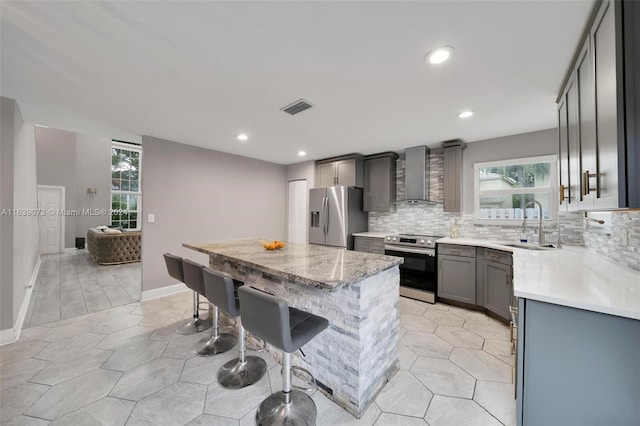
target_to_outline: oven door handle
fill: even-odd
[[[385,252],[388,251],[392,251],[400,253],[405,252],[419,254],[427,255],[428,256],[435,257],[435,250],[433,249],[423,250],[425,249],[415,249],[404,247],[400,248],[396,246],[393,246],[385,245]]]

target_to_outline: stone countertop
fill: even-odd
[[[284,248],[277,250],[265,250],[262,245],[263,240],[255,239],[245,239],[203,243],[183,243],[184,247],[198,251],[223,260],[232,262],[258,270],[290,283],[323,288],[331,290],[355,283],[403,263],[403,258],[352,251],[339,248],[316,245],[289,243]]]
[[[384,232],[360,232],[351,234],[355,237],[360,237],[377,238],[384,239],[387,235],[391,235],[394,233]]]
[[[539,250],[530,250],[501,245],[499,241],[464,239],[453,239],[448,237],[438,240],[438,243],[464,245],[492,248],[513,253],[513,283],[515,296],[581,309],[635,319],[640,319],[640,273],[620,266],[582,247],[566,245],[559,249]]]

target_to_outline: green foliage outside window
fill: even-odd
[[[111,203],[112,214],[111,215],[111,225],[116,226],[120,226],[126,229],[139,229],[138,216],[141,197],[140,172],[141,160],[141,151],[134,149],[129,149],[118,146],[113,146],[112,151],[111,174],[111,188],[112,192]]]

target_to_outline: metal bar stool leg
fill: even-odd
[[[219,333],[219,308],[215,305],[211,304],[212,308],[213,332],[210,337],[206,337],[199,341],[194,351],[197,355],[205,357],[214,355],[226,352],[233,348],[237,342],[237,340],[235,336],[229,333]]]
[[[186,323],[178,327],[175,331],[180,334],[187,335],[194,334],[206,330],[212,326],[212,321],[211,316],[203,320],[199,318],[199,293],[193,290],[193,304],[194,308],[193,315],[193,319]]]
[[[239,338],[240,343],[239,356],[223,365],[218,372],[218,382],[222,387],[230,389],[239,389],[253,384],[260,380],[266,373],[267,366],[266,361],[259,357],[246,355],[246,333],[239,316],[237,320],[239,328]]]
[[[307,394],[299,390],[292,388],[291,361],[291,354],[283,351],[282,372],[283,387],[281,392],[276,392],[272,394],[261,403],[256,414],[255,420],[257,425],[314,425],[317,417],[317,408],[312,398]]]

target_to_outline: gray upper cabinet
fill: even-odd
[[[320,188],[334,186],[348,186],[363,187],[363,158],[359,155],[354,155],[316,161],[316,173],[317,183],[316,187]]]
[[[562,94],[558,99],[558,115],[560,170],[560,205],[562,209],[575,210],[609,209],[623,207],[640,207],[640,191],[634,179],[638,176],[640,141],[634,134],[639,124],[638,105],[639,99],[630,89],[640,83],[640,73],[633,70],[634,61],[627,58],[636,58],[640,51],[640,31],[622,27],[623,19],[633,23],[632,14],[639,15],[640,6],[634,2],[622,2],[606,0],[596,4],[597,8],[592,16],[592,25],[585,33],[583,44],[567,78]]]
[[[578,109],[577,86],[572,79],[569,84],[566,96],[568,132],[568,142],[569,162],[568,166],[569,182],[569,189],[568,210],[573,211],[578,209],[578,205],[580,198],[581,185],[580,184],[580,150],[578,130],[579,130],[578,119]]]
[[[558,105],[558,123],[559,151],[559,162],[558,166],[559,176],[559,206],[561,211],[567,211],[570,198],[569,189],[569,158],[568,135],[567,112],[566,95],[561,98],[561,99]]]
[[[578,131],[580,142],[580,150],[581,190],[578,203],[578,208],[582,210],[587,210],[593,207],[593,200],[594,194],[587,189],[592,186],[592,177],[596,177],[596,145],[594,83],[592,65],[591,42],[587,40],[582,49],[575,70],[575,83],[577,84],[578,98]]]
[[[399,155],[390,152],[366,157],[364,161],[364,197],[363,204],[365,212],[388,212],[394,210],[396,197],[396,161]]]
[[[463,151],[466,147],[465,143],[459,140],[442,142],[443,151],[444,191],[444,202],[443,211],[448,212],[458,212],[462,211],[462,182],[463,160]]]
[[[592,194],[592,186],[595,186],[594,209],[618,207],[619,203],[618,194],[619,186],[618,159],[618,113],[617,104],[618,94],[615,89],[617,80],[616,47],[615,14],[615,4],[606,2],[595,21],[591,34],[593,48],[595,105],[595,126],[597,145],[590,146],[587,153],[590,158],[595,158],[597,153],[598,165],[589,164],[596,173],[594,181],[589,170],[589,186],[586,194]],[[583,166],[583,173],[587,174],[587,170]]]

